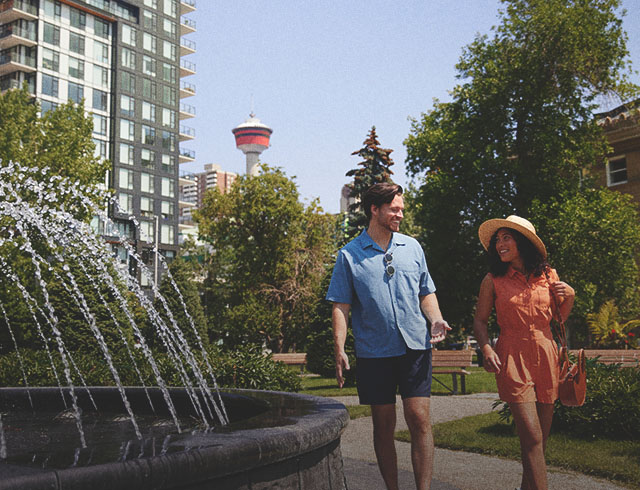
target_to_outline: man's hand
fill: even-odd
[[[433,322],[431,329],[431,336],[430,343],[433,344],[437,343],[445,339],[447,332],[451,330],[447,322],[443,320],[437,320]]]
[[[336,353],[335,359],[336,363],[336,377],[339,388],[342,388],[344,385],[344,381],[343,370],[350,370],[350,367],[348,357],[344,351]]]

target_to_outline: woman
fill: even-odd
[[[494,219],[484,222],[479,229],[480,241],[488,253],[490,271],[482,281],[474,319],[474,332],[484,358],[483,365],[487,371],[495,373],[500,399],[508,403],[515,422],[520,441],[523,465],[522,490],[547,489],[547,480],[544,453],[552,421],[554,403],[558,392],[559,366],[557,346],[553,339],[550,324],[552,317],[551,290],[555,295],[563,321],[567,319],[573,306],[575,292],[569,285],[559,280],[555,270],[551,269],[546,261],[546,248],[530,222],[518,216],[510,216],[505,219]],[[488,319],[495,306],[500,335],[494,351],[489,343],[487,327]]]

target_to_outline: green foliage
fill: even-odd
[[[393,172],[390,168],[394,163],[390,157],[393,150],[381,148],[376,132],[375,126],[373,126],[364,142],[362,148],[352,153],[352,155],[357,155],[364,160],[358,163],[359,167],[348,171],[345,176],[353,177],[353,182],[347,185],[351,191],[350,196],[356,201],[349,206],[348,221],[345,242],[349,241],[362,232],[368,224],[365,213],[360,204],[365,191],[373,184],[391,181],[391,176]]]
[[[640,413],[640,368],[621,368],[619,364],[602,364],[593,359],[588,359],[586,372],[587,376],[587,391],[585,403],[580,407],[566,407],[556,400],[554,412],[553,428],[557,431],[576,434],[586,438],[605,437],[612,438],[631,439],[640,437],[640,428],[637,423]],[[498,407],[501,420],[508,422],[511,420],[511,413],[507,404],[503,402],[495,402],[494,408]]]
[[[226,349],[246,344],[267,345],[273,352],[284,352],[301,347],[306,339],[310,316],[316,303],[325,292],[318,289],[333,247],[334,218],[323,213],[315,201],[305,208],[300,202],[296,184],[280,170],[263,166],[263,171],[258,177],[244,176],[236,181],[229,193],[222,194],[216,190],[207,193],[201,210],[195,214],[201,237],[211,245],[210,251],[205,258],[206,276],[204,284],[204,302],[211,342],[221,342]]]
[[[296,392],[300,389],[300,378],[282,363],[276,363],[256,349],[251,348],[223,353],[211,348],[207,353],[219,386],[231,388],[247,388]],[[114,352],[113,356],[123,385],[138,386],[143,383],[149,387],[157,384],[150,367],[140,350],[134,350],[133,359],[124,351]],[[45,351],[21,350],[20,354],[29,386],[57,386],[57,382],[49,359]],[[114,386],[114,381],[106,363],[102,356],[84,352],[73,353],[74,362],[88,386]],[[24,386],[21,364],[18,354],[14,352],[0,357],[0,378],[3,386]],[[164,353],[156,352],[154,356],[163,378],[169,386],[181,386],[181,380],[172,363]],[[54,351],[54,364],[59,374],[63,371],[62,363]],[[82,381],[74,369],[72,377],[76,385],[81,385]],[[205,365],[201,353],[195,353],[200,366],[204,371]],[[137,375],[135,364],[142,375],[142,381]]]
[[[576,302],[568,325],[572,328],[572,338],[582,343],[589,343],[587,324],[587,314],[598,310],[606,301],[615,299],[620,308],[622,316],[628,318],[637,317],[640,312],[640,291],[638,287],[640,247],[640,215],[630,196],[607,189],[585,189],[581,192],[543,202],[537,200],[531,207],[531,216],[548,249],[550,262],[559,272],[561,278],[573,286],[576,291]]]
[[[587,315],[587,319],[589,327],[589,331],[594,339],[596,346],[614,348],[635,348],[639,345],[637,336],[633,330],[640,327],[640,320],[631,320],[621,325],[618,320],[618,308],[612,299],[603,304],[597,313],[591,313]]]
[[[482,36],[466,47],[457,67],[461,83],[452,90],[452,102],[436,102],[432,110],[413,121],[411,133],[406,140],[408,169],[415,177],[420,176],[420,239],[425,249],[431,272],[438,287],[438,296],[444,315],[456,329],[470,324],[475,297],[486,268],[477,235],[478,226],[487,219],[517,214],[529,218],[533,201],[547,202],[561,195],[569,196],[590,183],[580,179],[580,171],[602,163],[607,152],[606,140],[592,115],[598,96],[615,92],[630,98],[637,90],[627,81],[629,64],[625,35],[618,14],[619,0],[572,0],[507,0],[492,38]]]

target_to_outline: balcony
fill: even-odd
[[[187,126],[181,125],[180,124],[179,133],[179,141],[183,141],[192,140],[195,138],[195,129]]]
[[[196,73],[196,67],[195,63],[182,59],[180,63],[180,78],[188,76],[193,75]]]
[[[30,29],[13,24],[5,25],[0,28],[0,50],[7,49],[20,44],[31,47],[37,45],[35,29]],[[31,25],[35,28],[35,22]]]
[[[195,151],[180,147],[179,152],[179,163],[184,163],[191,162],[195,161]]]
[[[196,94],[196,88],[195,84],[189,83],[184,81],[180,81],[180,99],[188,97],[193,96]]]
[[[194,20],[186,18],[181,18],[180,23],[180,36],[184,36],[185,35],[190,34],[196,31],[196,23]]]
[[[183,15],[192,12],[196,10],[196,4],[195,0],[180,0],[180,15]]]
[[[32,1],[26,0],[7,0],[0,4],[0,23],[8,23],[20,19],[33,20],[37,20],[38,16],[38,7]]]
[[[182,38],[181,37],[180,44],[180,57],[195,53],[196,51],[196,44],[194,41]],[[194,66],[194,70],[195,72],[195,68]]]
[[[32,72],[36,72],[36,61],[35,56],[28,56],[16,51],[11,51],[9,52],[5,52],[0,55],[0,76],[17,71]]]
[[[180,102],[180,106],[179,115],[179,119],[182,120],[191,118],[195,117],[196,113],[196,109],[195,107],[185,103]]]

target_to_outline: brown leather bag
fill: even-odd
[[[583,349],[579,350],[577,355],[576,362],[571,362],[568,355],[565,326],[561,316],[557,300],[554,291],[549,287],[552,312],[555,322],[555,332],[560,342],[559,360],[560,366],[559,388],[558,395],[560,402],[565,406],[572,407],[583,406],[586,396],[586,364],[585,353]],[[545,271],[548,283],[551,284],[549,278],[548,271]]]

